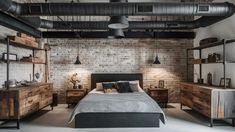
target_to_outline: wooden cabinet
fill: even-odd
[[[209,86],[203,85],[199,85],[191,83],[181,83],[180,91],[181,107],[182,109],[182,105],[188,106],[189,107],[198,112],[210,118],[211,120],[211,127],[213,124],[213,119],[233,119],[233,123],[234,122],[235,116],[235,89],[225,89],[218,87]]]
[[[44,83],[46,84],[38,84],[31,86],[26,87],[12,88],[8,90],[2,89],[0,91],[0,120],[6,120],[10,119],[14,120],[18,120],[26,116],[43,108],[47,106],[52,104],[53,84],[49,83]]]
[[[168,102],[168,89],[162,88],[155,88],[153,89],[148,89],[148,94],[158,103],[164,107],[166,107]]]
[[[76,104],[86,95],[87,91],[86,89],[69,89],[67,90],[66,91],[66,104],[67,102],[69,108],[70,104]]]

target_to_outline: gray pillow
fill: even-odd
[[[137,82],[130,82],[129,84],[132,91],[135,92],[139,92],[139,83]]]

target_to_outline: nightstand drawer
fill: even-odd
[[[77,92],[71,91],[73,92],[67,92],[67,96],[83,96],[84,94],[84,92],[75,91]]]

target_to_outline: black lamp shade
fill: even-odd
[[[153,63],[154,64],[161,64],[159,60],[158,56],[157,54]]]
[[[110,22],[108,26],[110,29],[124,29],[129,27],[129,23],[126,16],[113,16],[110,18]]]
[[[80,59],[79,61],[79,56],[77,56],[76,61],[77,62],[73,63],[78,65],[81,64]]]

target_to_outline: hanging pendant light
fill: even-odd
[[[77,56],[76,61],[77,62],[73,63],[78,65],[81,64],[80,59],[79,61],[79,56]]]
[[[82,64],[80,60],[79,59],[79,43],[78,45],[78,56],[77,54],[76,60],[74,64],[78,65]]]
[[[154,64],[161,64],[159,60],[158,56],[157,54],[153,63]]]

